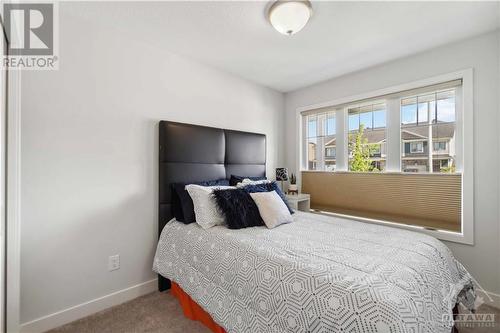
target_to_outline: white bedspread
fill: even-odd
[[[294,222],[271,229],[260,227],[232,230],[219,226],[204,230],[195,223],[186,225],[174,220],[168,223],[162,232],[154,261],[154,271],[176,282],[228,332],[379,332],[450,333],[452,306],[468,292],[471,301],[472,286],[471,277],[443,243],[430,236],[405,230],[309,213],[297,212],[294,216]]]

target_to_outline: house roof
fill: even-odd
[[[324,145],[329,145],[329,142],[335,142],[336,140],[336,136],[334,135],[328,135],[330,136],[325,136],[324,138],[324,142],[326,142],[326,144]]]
[[[330,139],[330,141],[327,141],[325,144],[325,146],[335,146],[336,142],[336,137],[332,137],[334,138]]]
[[[386,133],[385,128],[379,128],[381,129],[365,130],[364,133],[364,137],[368,139],[368,143],[380,143],[386,140]],[[354,132],[355,131],[351,132],[354,133]]]
[[[428,126],[413,126],[411,127],[406,127],[402,129],[402,139],[405,140],[426,139],[428,136]],[[454,136],[455,128],[455,123],[439,123],[432,126],[432,137],[435,139],[440,138],[444,139],[447,138],[451,138]]]
[[[365,130],[364,135],[364,137],[368,139],[368,143],[380,143],[384,141],[385,141],[385,128],[379,128],[381,129]],[[335,137],[325,143],[325,146],[334,146],[336,143],[336,139]],[[354,131],[351,131],[350,134],[354,133]]]

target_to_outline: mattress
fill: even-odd
[[[174,281],[220,325],[228,332],[387,332],[450,333],[452,325],[452,309],[458,301],[471,308],[475,296],[471,277],[443,243],[428,235],[401,229],[311,213],[297,212],[293,216],[295,222],[272,229],[261,227],[232,230],[219,226],[204,230],[195,223],[187,225],[173,220],[166,225],[161,234],[153,264],[154,271]]]

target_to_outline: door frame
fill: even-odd
[[[21,222],[21,113],[21,72],[18,70],[10,70],[8,73],[7,85],[8,89],[7,96],[7,125],[6,172],[6,256],[6,292],[5,296],[6,302],[6,331],[10,333],[20,331],[20,282]]]
[[[20,332],[20,270],[21,218],[20,214],[21,210],[20,190],[21,180],[21,70],[6,70],[7,82],[6,105],[5,126],[5,188],[5,244],[2,244],[5,254],[3,258],[5,271],[4,278],[5,284],[1,286],[4,300],[3,304],[4,308],[3,314],[5,322],[3,327],[8,333]],[[13,25],[11,33],[14,39],[20,36],[20,32]],[[9,41],[2,22],[0,22],[1,31],[8,45]]]

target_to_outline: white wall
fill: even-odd
[[[22,221],[21,322],[26,322],[155,278],[151,269],[157,236],[157,153],[157,124],[160,119],[265,133],[268,141],[268,176],[283,160],[278,149],[283,143],[284,98],[282,94],[134,40],[125,32],[94,26],[70,14],[65,3],[60,4],[60,69],[56,71],[24,72],[22,80]],[[113,254],[121,254],[121,269],[113,272],[107,271],[107,258]]]
[[[499,154],[499,131],[500,125],[498,92],[499,88],[499,31],[457,43],[438,48],[419,54],[334,79],[293,92],[286,94],[286,166],[296,169],[298,165],[296,148],[299,143],[297,139],[296,109],[300,107],[351,96],[434,76],[468,68],[474,68],[474,146],[475,236],[475,246],[446,242],[454,254],[474,276],[486,290],[500,294],[500,271],[498,257],[500,252],[499,213],[499,185],[498,166],[500,161]]]

